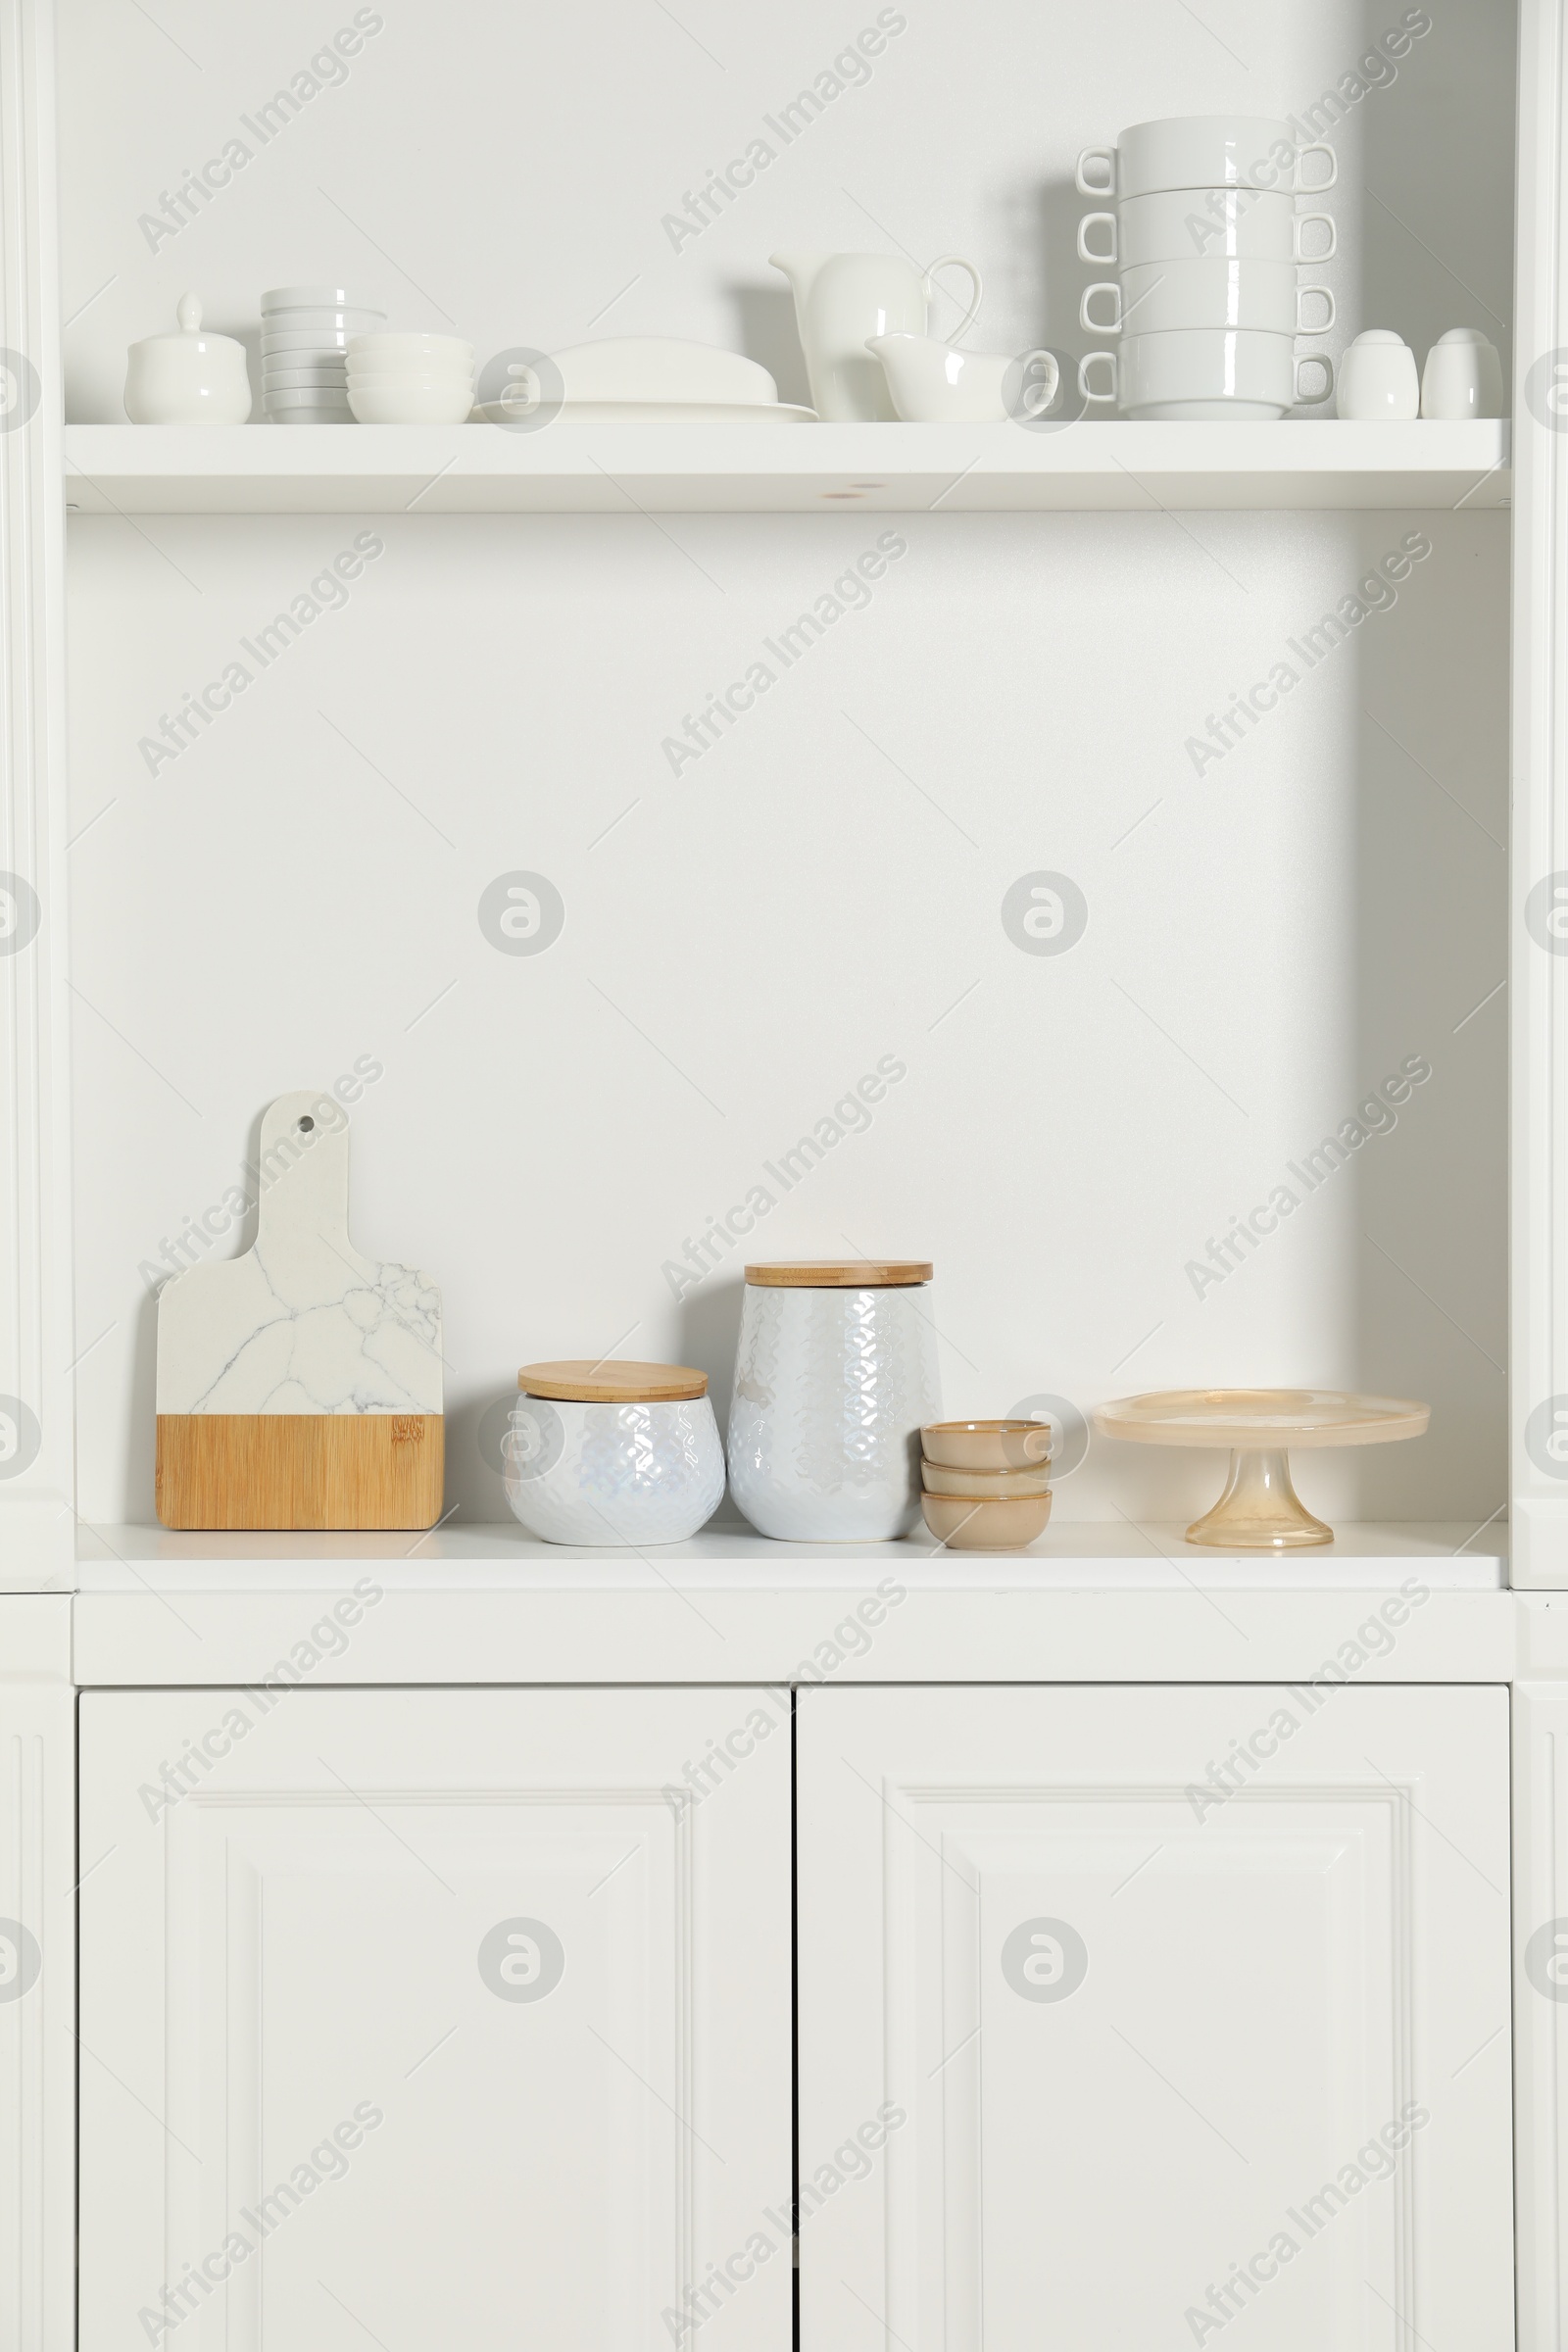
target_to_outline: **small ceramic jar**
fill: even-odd
[[[591,1546],[662,1544],[680,1542],[695,1534],[717,1507],[724,1488],[723,1453],[704,1373],[687,1367],[630,1362],[580,1360],[528,1365],[518,1373],[519,1391],[503,1444],[506,1491],[513,1511],[529,1534],[551,1543]]]
[[[844,1261],[748,1266],[727,1449],[731,1491],[742,1512],[763,1536],[792,1541],[882,1541],[906,1534],[918,1522],[920,1425],[941,1415],[936,1339],[925,1292],[933,1266],[919,1261]]]
[[[175,308],[179,332],[149,337],[129,346],[123,401],[127,416],[136,424],[240,424],[250,419],[252,397],[243,344],[231,337],[201,332],[202,306],[196,295],[184,294]]]

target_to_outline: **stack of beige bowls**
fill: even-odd
[[[347,350],[347,398],[355,418],[363,424],[455,424],[466,421],[474,402],[474,347],[464,339],[443,334],[375,332],[354,336]]]
[[[1297,355],[1298,337],[1322,334],[1335,321],[1334,300],[1326,286],[1298,284],[1298,265],[1329,260],[1336,248],[1335,223],[1326,213],[1297,210],[1298,196],[1318,196],[1338,177],[1334,151],[1284,120],[1237,115],[1152,121],[1123,130],[1115,147],[1085,150],[1078,160],[1077,186],[1082,195],[1114,199],[1116,210],[1088,213],[1079,223],[1079,257],[1118,269],[1118,277],[1091,284],[1082,297],[1080,320],[1090,333],[1119,337],[1118,349],[1088,354],[1078,368],[1080,392],[1087,403],[1116,403],[1123,414],[1139,419],[1268,420],[1298,405],[1317,406],[1333,392],[1333,364],[1321,353]],[[1327,308],[1307,326],[1306,305],[1314,297]],[[1309,388],[1302,379],[1308,368],[1320,372]]]
[[[922,1511],[928,1531],[943,1544],[956,1549],[1009,1550],[1025,1547],[1043,1532],[1051,1514],[1050,1460],[1054,1434],[1048,1424],[1032,1420],[1003,1419],[936,1422],[922,1427]]]

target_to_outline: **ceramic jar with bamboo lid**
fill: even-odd
[[[584,1545],[646,1545],[682,1542],[697,1532],[718,1505],[724,1486],[723,1452],[704,1372],[686,1366],[587,1359],[535,1363],[518,1371],[519,1392],[503,1443],[506,1492],[514,1512],[528,1533],[551,1543]]]
[[[919,1430],[941,1412],[938,1359],[927,1290],[934,1268],[925,1260],[795,1261],[748,1266],[727,1447],[731,1492],[745,1517],[765,1537],[804,1542],[886,1541],[909,1532],[919,1516]]]

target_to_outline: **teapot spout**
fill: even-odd
[[[780,270],[789,280],[798,303],[808,300],[821,266],[830,257],[823,253],[791,250],[776,252],[768,257],[769,265]]]

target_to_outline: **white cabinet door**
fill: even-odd
[[[704,2351],[787,2352],[792,2323],[790,1729],[775,1703],[735,1690],[252,1690],[85,1694],[81,1701],[81,2350],[174,2342],[185,2352],[422,2352],[439,2344],[473,2352],[663,2352],[702,2314]],[[675,1794],[714,1743],[729,1741],[701,1803]]]
[[[802,2339],[808,2352],[1148,2351],[1193,2344],[1272,2352],[1502,2352],[1513,2340],[1510,2146],[1508,1693],[1496,1688],[1148,1688],[803,1690],[798,1716],[799,1986]]]

